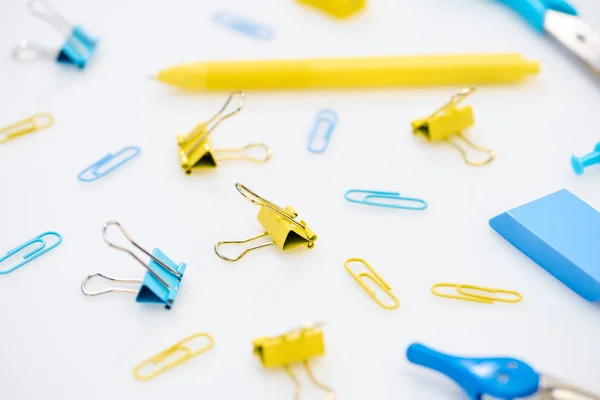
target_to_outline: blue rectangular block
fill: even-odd
[[[490,226],[508,241],[534,261],[574,291],[587,300],[592,301],[600,301],[600,213],[567,190],[564,189],[496,216],[489,221]]]

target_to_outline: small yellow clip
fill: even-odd
[[[214,344],[214,340],[208,333],[198,333],[192,335],[168,348],[136,366],[133,371],[134,377],[139,380],[146,381],[151,379],[161,374],[171,368],[203,353],[213,348]],[[191,349],[186,343],[201,337],[207,338],[210,344],[197,350]],[[145,368],[150,369],[149,373],[143,375],[139,372]],[[177,358],[169,360],[179,353],[181,354]],[[165,365],[160,366],[161,362]]]
[[[221,122],[235,115],[241,111],[245,103],[245,93],[238,91],[231,94],[219,112],[212,117],[208,122],[201,122],[195,126],[193,130],[186,135],[177,135],[177,142],[180,148],[179,155],[181,166],[186,174],[191,174],[193,169],[208,168],[215,168],[218,161],[239,160],[244,160],[259,163],[263,163],[269,160],[273,152],[266,144],[258,142],[235,148],[213,149],[208,137]],[[235,96],[240,96],[240,102],[238,108],[228,114],[224,115],[223,114]],[[265,156],[261,158],[246,155],[246,151],[253,148],[261,148],[265,150]]]
[[[371,298],[377,302],[381,307],[389,310],[393,310],[398,308],[400,304],[399,300],[395,296],[391,291],[391,286],[370,266],[368,262],[361,258],[350,258],[345,261],[344,266],[347,271],[354,279],[367,293]],[[374,282],[379,287],[393,300],[393,304],[391,305],[384,304],[376,295],[374,291],[365,283],[363,278],[367,278]],[[371,273],[367,272],[362,272],[357,274],[353,272],[349,265],[352,262],[357,262],[362,264],[368,268]]]
[[[522,301],[523,297],[519,292],[501,289],[476,286],[474,285],[455,284],[447,283],[439,283],[431,287],[431,291],[435,296],[447,298],[491,304],[495,302],[514,303],[518,303]],[[455,288],[458,295],[452,294],[445,294],[435,290],[442,287],[447,288]],[[513,298],[506,298],[495,296],[489,296],[473,293],[472,291],[487,293],[494,295],[497,294],[503,294],[513,296]]]
[[[325,350],[323,332],[320,328],[320,324],[313,326],[309,326],[275,337],[262,337],[258,338],[253,341],[254,354],[259,357],[264,367],[269,368],[283,367],[295,383],[295,399],[298,400],[300,395],[301,387],[300,383],[290,368],[291,364],[302,362],[310,380],[319,388],[327,393],[329,400],[335,400],[335,394],[332,389],[318,381],[314,376],[308,364],[309,360],[313,358],[325,355]]]
[[[54,117],[48,113],[36,113],[30,117],[0,129],[0,143],[4,143],[14,138],[33,132],[47,128],[53,125],[54,121]]]
[[[445,104],[428,117],[415,120],[412,123],[413,134],[421,134],[431,141],[439,141],[444,140],[459,150],[464,160],[468,165],[475,166],[481,166],[489,163],[494,160],[496,153],[492,150],[481,147],[474,144],[469,140],[463,136],[462,131],[474,125],[473,109],[470,105],[460,108],[458,106],[465,98],[475,92],[476,88],[472,87],[463,90],[455,95]],[[462,140],[468,147],[481,152],[487,153],[489,157],[482,161],[473,161],[469,160],[465,148],[449,138],[455,136]]]
[[[351,16],[363,9],[366,5],[366,0],[338,0],[334,1],[330,0],[296,0],[299,2],[320,9],[325,12],[340,19]]]
[[[309,228],[303,220],[297,221],[298,214],[291,206],[287,206],[283,209],[258,195],[240,183],[236,183],[235,186],[239,193],[252,203],[260,206],[259,214],[257,218],[259,222],[265,230],[265,232],[250,238],[244,240],[230,241],[222,241],[217,243],[214,248],[216,254],[221,258],[228,261],[237,261],[250,251],[260,248],[275,244],[284,251],[302,245],[306,245],[309,249],[313,247],[317,237],[313,231]],[[272,241],[260,244],[246,249],[235,258],[230,258],[220,253],[219,247],[224,244],[244,244],[268,235],[272,237]]]

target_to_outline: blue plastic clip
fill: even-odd
[[[531,367],[522,361],[511,358],[460,358],[441,353],[420,344],[416,343],[410,345],[407,350],[406,355],[410,362],[435,370],[447,376],[456,382],[469,396],[473,400],[480,400],[487,395],[493,398],[510,400],[514,399],[527,398],[537,393],[540,387],[540,375]]]
[[[147,272],[142,280],[136,279],[122,279],[116,278],[100,273],[95,273],[88,276],[84,279],[81,285],[81,289],[84,295],[89,296],[94,296],[112,292],[123,293],[136,294],[136,301],[140,303],[163,304],[166,309],[171,309],[177,296],[186,267],[185,263],[177,264],[165,255],[160,249],[156,248],[151,254],[132,240],[128,234],[118,222],[114,221],[109,221],[104,226],[103,234],[105,242],[112,247],[125,252],[129,254],[136,259],[139,263],[143,265]],[[112,225],[117,226],[121,231],[127,240],[136,248],[150,258],[149,264],[144,263],[135,253],[121,246],[115,244],[109,241],[107,235],[107,228]],[[108,288],[103,290],[92,292],[87,289],[87,282],[94,277],[99,277],[110,281],[124,283],[135,283],[140,284],[139,290],[135,290],[124,288]]]
[[[78,176],[78,179],[83,182],[89,182],[94,181],[106,175],[138,155],[141,151],[139,147],[134,146],[125,147],[125,148],[114,154],[109,154],[80,172]],[[100,168],[109,165],[107,169],[100,171]],[[86,174],[91,174],[91,177],[85,177]],[[131,153],[128,155],[123,155],[127,153]]]
[[[308,138],[307,150],[314,153],[323,153],[327,148],[331,139],[331,137],[337,123],[337,115],[334,110],[326,109],[322,109],[317,115],[315,121],[314,126]],[[314,148],[315,138],[320,130],[320,125],[325,125],[326,129],[321,139],[323,143],[322,147],[318,148]]]
[[[94,53],[98,42],[98,40],[92,37],[85,32],[81,26],[74,26],[60,14],[45,0],[30,0],[27,4],[31,14],[47,22],[66,38],[65,42],[56,55],[56,52],[34,44],[26,40],[21,40],[19,44],[13,51],[13,56],[18,60],[31,60],[41,58],[55,58],[57,62],[75,65],[80,69],[84,68]]]
[[[600,142],[595,147],[594,151],[580,158],[572,154],[571,160],[571,164],[574,171],[577,175],[583,174],[585,167],[600,163]]]
[[[385,207],[409,210],[423,210],[428,207],[428,203],[424,200],[415,198],[401,197],[398,192],[389,192],[379,191],[359,190],[353,189],[347,191],[344,196],[347,201],[359,204],[372,206]],[[366,195],[359,199],[352,198],[351,195],[356,193],[364,194]],[[373,199],[380,199],[393,200],[397,202],[374,202]],[[414,203],[419,204],[414,206],[406,205],[406,203]]]
[[[223,27],[236,31],[254,39],[263,40],[270,40],[274,35],[274,31],[269,27],[263,24],[258,23],[228,11],[219,11],[213,15],[212,20],[214,23]]]
[[[61,244],[63,239],[61,235],[55,232],[49,231],[35,237],[10,251],[4,256],[0,258],[0,264],[22,250],[34,244],[39,244],[36,248],[27,253],[23,257],[23,261],[16,265],[4,270],[0,270],[0,275],[7,274],[12,272],[48,252]],[[58,240],[53,244],[48,247],[46,242],[43,238],[50,235],[55,236]]]

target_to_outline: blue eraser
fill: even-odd
[[[564,189],[496,216],[489,221],[490,226],[510,243],[586,300],[594,302],[600,300],[600,213],[592,207],[567,190]]]

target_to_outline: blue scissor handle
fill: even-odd
[[[495,398],[509,400],[531,396],[538,392],[540,377],[529,365],[519,360],[508,358],[460,358],[441,353],[418,343],[414,343],[407,348],[407,357],[410,362],[438,371],[446,375],[462,387],[472,400],[480,400],[483,395],[488,395]]]
[[[517,12],[536,30],[541,33],[545,32],[544,25],[544,20],[547,11],[552,10],[572,15],[577,15],[577,11],[570,3],[565,0],[498,0]]]

